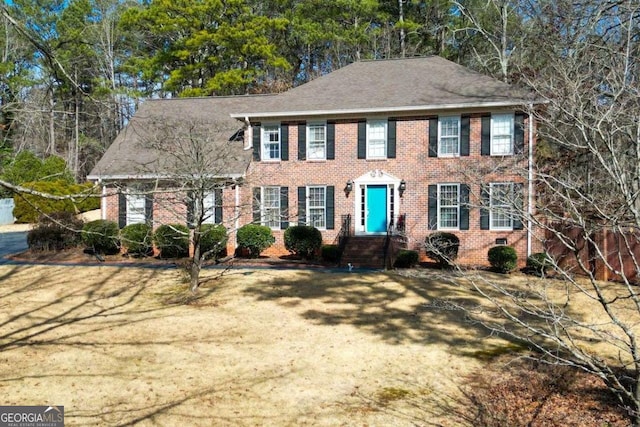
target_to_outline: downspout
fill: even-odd
[[[244,150],[248,150],[252,148],[253,146],[253,129],[250,122],[248,115],[244,120],[246,126],[245,139],[245,143]]]
[[[238,230],[240,225],[240,197],[239,186],[236,180],[235,191],[235,223],[234,225],[235,229],[236,234]],[[237,249],[238,246],[237,241],[237,237],[234,241],[234,249]]]
[[[527,256],[532,256],[533,221],[532,217],[533,213],[534,195],[534,177],[533,168],[534,164],[533,149],[533,138],[534,134],[533,121],[533,105],[532,102],[529,106],[530,113],[529,114],[528,138],[529,142],[528,147],[528,196],[527,219]]]
[[[106,213],[107,207],[107,200],[106,202],[107,189],[106,185],[102,184],[101,202],[100,201],[101,211],[101,219],[106,221],[107,217]],[[98,179],[98,184],[102,183],[102,179]]]

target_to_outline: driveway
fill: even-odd
[[[29,225],[21,224],[14,224],[12,225],[0,226],[0,258],[3,258],[11,254],[22,252],[28,248],[26,238]]]

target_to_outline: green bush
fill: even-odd
[[[399,252],[394,263],[394,267],[399,268],[410,268],[416,265],[419,259],[419,255],[417,251],[411,250],[407,250],[401,249]]]
[[[340,251],[338,245],[323,245],[321,248],[321,256],[324,261],[332,263],[338,263],[340,256]]]
[[[154,234],[154,241],[159,251],[162,258],[179,258],[189,256],[189,231],[188,227],[182,224],[166,224],[158,227]]]
[[[119,232],[118,224],[112,221],[104,220],[94,220],[85,224],[82,231],[82,240],[87,247],[92,249],[97,253],[105,254],[109,255],[118,253],[120,249]]]
[[[426,255],[442,266],[450,266],[457,257],[459,248],[459,239],[455,234],[446,232],[434,232],[426,237],[425,244]]]
[[[494,246],[488,250],[488,260],[493,269],[501,273],[507,273],[513,271],[517,266],[517,254],[515,249],[510,246]]]
[[[254,224],[248,224],[238,229],[237,236],[237,241],[240,253],[246,252],[249,257],[254,258],[258,257],[260,253],[275,243],[275,239],[270,228],[265,226]]]
[[[136,224],[129,224],[120,230],[120,240],[121,246],[125,248],[127,254],[138,256],[150,256],[153,252],[153,233],[150,225],[142,223],[138,223]]]
[[[48,215],[41,216],[36,227],[29,231],[27,235],[27,242],[30,249],[43,251],[60,250],[76,247],[81,243],[81,231],[83,227],[83,221],[76,218],[73,214],[66,212],[58,212]]]
[[[547,270],[553,266],[553,262],[551,258],[548,254],[544,252],[536,253],[530,255],[527,259],[526,264],[526,268],[528,272],[539,275],[543,275]]]
[[[321,247],[322,245],[322,236],[320,231],[316,228],[312,226],[297,225],[287,228],[284,233],[284,238],[285,248],[292,253],[307,259],[313,258]]]
[[[70,184],[74,182],[73,176],[67,168],[65,160],[57,156],[50,156],[43,161],[32,152],[25,150],[18,153],[12,161],[4,167],[2,176],[4,180],[14,184],[22,184],[27,182],[42,181],[63,181]]]
[[[206,257],[216,259],[226,255],[226,248],[228,237],[226,228],[222,225],[205,224],[200,227],[201,233],[200,237],[201,253],[205,254],[210,251],[212,252]]]
[[[92,194],[93,184],[89,183],[83,184],[70,184],[62,180],[55,181],[40,181],[21,184],[25,187],[43,193],[56,196],[79,195],[73,200],[68,199],[62,200],[56,200],[29,194],[15,194],[14,199],[15,205],[13,213],[17,223],[31,223],[36,222],[40,215],[55,212],[63,212],[78,213],[100,208],[100,199]]]

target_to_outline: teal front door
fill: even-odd
[[[367,208],[366,213],[366,232],[371,233],[379,233],[387,231],[387,185],[371,185],[367,186],[366,197],[367,197],[366,204]]]

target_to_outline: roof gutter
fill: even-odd
[[[396,113],[423,111],[452,110],[457,109],[482,108],[498,108],[522,106],[524,104],[533,104],[530,100],[521,99],[516,101],[503,101],[487,102],[465,103],[439,104],[392,107],[362,108],[344,109],[309,110],[293,111],[280,111],[245,113],[231,113],[230,117],[246,121],[249,118],[286,117],[313,116],[343,115],[354,114]]]
[[[233,174],[217,175],[185,175],[163,174],[121,174],[89,175],[87,176],[87,180],[101,182],[107,180],[166,180],[189,179],[232,179],[237,180],[245,177],[245,173],[231,173]]]

